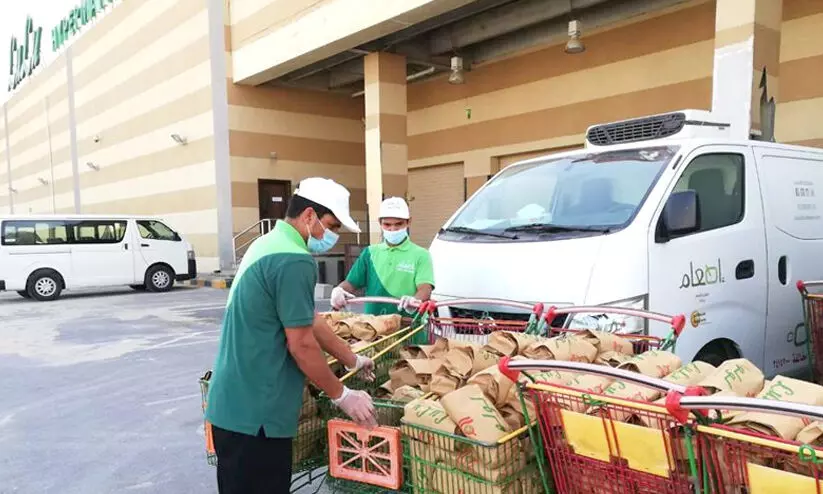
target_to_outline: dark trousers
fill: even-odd
[[[262,426],[256,436],[230,431],[213,426],[213,435],[215,451],[217,456],[217,470],[218,492],[222,494],[268,494],[289,493],[292,469],[292,438],[266,438]]]

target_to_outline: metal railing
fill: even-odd
[[[261,236],[271,231],[272,227],[276,220],[267,219],[262,219],[246,228],[238,233],[233,238],[232,243],[235,267],[238,265],[244,254],[252,242]]]

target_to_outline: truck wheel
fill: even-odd
[[[62,277],[55,271],[50,269],[41,269],[33,273],[29,278],[27,284],[27,292],[30,297],[38,301],[52,301],[57,299],[60,295],[62,291],[63,283]]]
[[[715,340],[704,346],[693,359],[708,363],[716,367],[728,360],[740,357],[740,353],[735,344],[729,340]]]
[[[18,295],[19,295],[24,298],[29,299],[31,298],[27,291],[17,291]]]
[[[172,270],[166,266],[162,265],[154,265],[146,272],[145,279],[145,285],[147,290],[151,292],[167,292],[173,287],[174,281],[174,274]]]

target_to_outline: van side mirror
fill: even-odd
[[[700,208],[697,193],[693,190],[686,190],[672,193],[665,205],[661,216],[656,235],[656,241],[659,243],[666,242],[673,237],[691,233],[699,229]]]

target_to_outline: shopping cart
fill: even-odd
[[[584,374],[602,378],[603,386],[615,381],[651,389],[657,394],[694,392],[670,382],[622,369],[586,363],[549,360],[517,360],[502,358],[499,365],[500,370],[518,384],[524,416],[529,414],[529,408],[536,411],[540,434],[533,434],[532,441],[544,451],[548,466],[540,457],[538,463],[543,481],[547,486],[552,480],[558,493],[692,493],[701,471],[693,437],[694,433],[692,424],[675,425],[666,407],[537,381],[527,373],[532,382],[524,385],[519,372],[533,370]],[[672,349],[686,321],[683,316],[670,316],[644,311],[604,306],[600,307],[549,308],[546,319],[550,322],[557,313],[617,313],[665,322],[671,325],[670,337],[660,339],[639,335],[626,335],[640,351],[652,348]],[[575,331],[570,329],[554,329],[563,332]]]
[[[823,490],[823,448],[794,441],[787,441],[747,431],[737,430],[726,426],[714,424],[696,426],[698,449],[703,457],[703,469],[698,492],[723,494],[764,493],[818,494]],[[670,409],[682,419],[688,412],[697,413],[699,418],[707,410],[720,410],[750,412],[759,412],[797,418],[804,422],[823,421],[823,407],[752,398],[701,396],[682,396],[675,392],[667,399],[671,404]]]
[[[326,466],[328,458],[326,444],[326,423],[333,408],[328,399],[312,386],[308,385],[304,391],[298,431],[293,443],[293,475],[291,492],[295,492],[325,477],[326,471],[320,468]],[[358,349],[355,353],[369,355],[375,362],[375,381],[367,381],[361,378],[356,371],[347,372],[335,358],[329,358],[328,363],[338,374],[341,381],[351,388],[371,392],[384,380],[388,378],[388,370],[399,357],[399,351],[409,340],[427,329],[429,313],[427,303],[408,321],[410,325],[390,335],[386,336]],[[214,447],[211,424],[204,420],[207,462],[214,467],[218,463]],[[206,409],[209,384],[212,373],[209,369],[200,380],[203,414]],[[370,298],[361,298],[349,301],[356,303],[360,302],[385,301],[399,303],[398,299]]]
[[[483,298],[464,298],[444,301],[438,301],[428,307],[431,316],[429,320],[431,343],[438,337],[453,339],[481,344],[485,344],[488,339],[488,335],[495,331],[510,331],[540,334],[544,305],[539,303],[532,305],[510,300]],[[476,319],[466,318],[447,318],[438,316],[437,309],[443,307],[464,307],[474,305],[514,308],[530,315],[528,320],[504,319],[494,319],[487,313]]]
[[[823,293],[813,293],[809,290],[823,290],[823,281],[797,281],[797,287],[802,299],[806,334],[805,342],[809,365],[809,371],[812,381],[819,384],[823,383]]]

